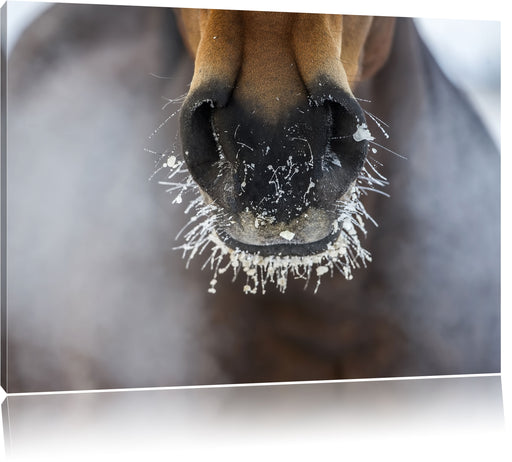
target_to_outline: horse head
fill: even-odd
[[[181,111],[180,130],[185,161],[191,175],[199,186],[205,202],[214,204],[222,219],[216,220],[215,233],[227,247],[262,255],[307,256],[321,253],[339,238],[339,205],[353,193],[352,188],[364,164],[370,138],[363,111],[352,93],[358,82],[372,76],[385,62],[390,48],[394,21],[388,18],[340,15],[182,9],[179,14],[182,35],[195,60],[194,75]]]

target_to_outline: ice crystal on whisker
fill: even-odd
[[[358,236],[358,231],[366,235],[364,220],[373,221],[366,211],[360,199],[362,191],[356,182],[345,196],[335,204],[338,217],[336,223],[340,231],[338,238],[323,251],[317,254],[305,256],[263,256],[258,253],[251,253],[237,248],[233,249],[226,245],[219,237],[216,230],[221,229],[229,224],[231,217],[215,204],[205,202],[196,184],[183,166],[183,161],[171,161],[169,180],[160,182],[168,187],[167,191],[174,196],[173,203],[180,203],[185,193],[190,192],[197,196],[189,203],[185,212],[191,215],[187,223],[179,232],[177,237],[185,241],[176,248],[182,251],[188,267],[192,259],[204,254],[205,258],[202,268],[209,268],[212,272],[212,278],[208,292],[215,293],[218,278],[231,269],[233,282],[242,274],[246,279],[243,289],[245,293],[265,293],[268,285],[275,285],[283,294],[286,290],[289,278],[304,280],[305,289],[312,278],[316,278],[315,291],[317,291],[323,276],[340,272],[349,280],[353,278],[352,272],[355,268],[364,267],[372,260],[369,252],[362,248]],[[382,178],[375,179],[366,172],[357,182],[368,181],[370,177],[379,186],[383,185]],[[180,179],[175,178],[181,175]]]
[[[251,253],[237,248],[233,249],[228,246],[220,239],[215,231],[214,221],[215,213],[208,215],[213,221],[205,222],[203,226],[197,226],[185,237],[186,243],[179,247],[188,255],[188,261],[207,247],[210,247],[210,254],[205,264],[213,271],[213,280],[217,280],[219,275],[225,273],[230,267],[233,271],[233,281],[237,278],[240,273],[244,273],[246,278],[243,290],[247,293],[265,292],[268,285],[273,283],[282,293],[286,291],[288,278],[303,279],[306,288],[311,278],[316,277],[315,293],[318,289],[322,276],[328,273],[332,275],[335,271],[339,271],[348,279],[352,279],[352,270],[366,265],[371,259],[369,252],[362,248],[359,241],[356,229],[362,230],[365,235],[363,218],[369,217],[359,199],[360,192],[354,184],[348,198],[336,203],[339,214],[338,221],[341,230],[338,238],[323,251],[316,254],[305,256],[285,256],[279,255],[263,256],[258,253]],[[199,205],[200,214],[204,205]],[[211,204],[205,207],[215,207]]]

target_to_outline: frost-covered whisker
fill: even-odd
[[[369,103],[373,102],[371,100],[365,99],[358,97],[353,97],[358,101],[360,101]]]
[[[374,159],[367,157],[365,165],[363,168],[363,172],[367,174],[368,176],[368,180],[383,186],[387,186],[388,185],[388,181],[387,180],[382,174],[378,172],[377,168],[372,164],[372,161],[380,164],[381,166],[380,162],[374,160]],[[369,166],[373,172],[374,173],[376,174],[379,179],[372,177],[371,176],[366,168],[366,166]]]
[[[161,110],[165,110],[166,107],[171,104],[179,104],[181,108],[181,106],[186,98],[187,94],[186,93],[176,98],[169,98],[163,97],[163,99],[167,102],[162,106]]]
[[[378,189],[371,187],[369,187],[359,186],[359,189],[365,193],[369,191],[374,192],[378,194],[382,195],[386,197],[390,197],[391,196],[387,193]]]
[[[364,110],[365,114],[369,116],[381,131],[386,138],[387,140],[389,137],[389,135],[383,127],[383,125],[387,127],[389,127],[389,125],[373,114],[366,110]]]
[[[386,178],[376,170],[376,168],[371,164],[371,160],[367,158],[364,166],[361,172],[358,176],[357,181],[359,191],[366,196],[368,192],[373,192],[382,195],[386,197],[390,197],[390,195],[384,191],[378,188],[379,187],[385,188],[389,184]],[[374,174],[375,172],[376,177],[371,174],[366,167],[369,166],[371,169]]]
[[[403,159],[407,159],[406,157],[376,142],[372,140],[371,142],[370,140],[370,144],[377,146],[385,150],[390,153],[395,155]]]
[[[382,133],[387,140],[391,137],[384,128],[384,126],[389,128],[389,125],[381,119],[370,112],[366,109],[363,108],[364,113],[371,119]],[[376,146],[385,150],[386,151],[403,159],[406,159],[406,157],[376,142],[374,137],[368,138],[367,139],[372,146]],[[372,102],[367,100],[356,98],[357,100],[367,102]],[[373,147],[371,152],[376,153],[377,149]]]
[[[165,153],[159,153],[153,150],[146,148],[144,151],[159,157],[155,163],[157,167],[153,172],[148,179],[148,181],[150,181],[161,171],[166,168],[166,167],[165,163],[159,167],[158,166],[162,161],[163,157],[164,159],[166,155]]]
[[[181,112],[182,103],[186,95],[181,96],[175,99],[163,98],[168,102],[162,106],[161,110],[165,110],[169,104],[180,104],[177,110],[173,112],[164,119],[157,127],[148,137],[148,139],[153,139],[168,122]]]
[[[179,231],[176,237],[180,242],[176,249],[181,251],[188,267],[194,258],[202,257],[201,268],[213,273],[207,291],[215,294],[219,278],[226,273],[230,273],[233,281],[241,277],[245,278],[242,290],[246,293],[265,293],[271,285],[284,294],[291,278],[304,281],[304,289],[314,282],[314,293],[318,290],[323,278],[340,273],[348,280],[353,279],[353,271],[366,266],[371,260],[371,254],[361,246],[360,236],[367,235],[366,222],[377,224],[364,207],[361,197],[373,192],[390,197],[383,189],[388,185],[388,181],[379,171],[381,163],[371,156],[367,156],[359,175],[346,192],[332,206],[333,221],[331,234],[333,239],[323,250],[311,255],[298,256],[288,255],[266,255],[228,246],[221,236],[228,233],[235,220],[227,211],[206,197],[192,178],[182,157],[173,148],[164,153],[148,152],[160,155],[159,165],[155,173],[165,171],[167,177],[159,182],[171,196],[172,203],[182,204],[186,195],[190,198],[187,202],[184,211],[189,220]],[[305,144],[310,158],[299,164],[291,155],[283,165],[268,165],[271,175],[270,182],[276,189],[275,201],[285,192],[281,183],[289,184],[301,168],[309,172],[313,167],[313,153],[308,139],[293,136],[293,132],[288,139]],[[366,123],[359,123],[354,133],[346,135],[357,141],[367,140],[371,144],[403,157],[376,142]],[[229,175],[234,169],[219,149],[219,160],[214,164],[219,176]],[[322,165],[322,169],[341,168],[343,160],[327,152],[327,156]],[[377,117],[365,111],[372,122],[376,124],[385,136],[389,137],[382,126],[388,126]],[[255,166],[247,163],[243,172],[242,190]],[[269,218],[256,214],[255,229],[260,229]],[[281,237],[293,244],[294,232],[286,230],[280,233]],[[238,125],[233,135],[240,149],[254,149],[237,139]],[[316,186],[311,178],[307,192]],[[303,196],[304,206],[309,206],[308,198]],[[178,100],[168,100],[164,107]],[[165,121],[156,129],[155,133],[164,125]],[[378,151],[372,148],[373,155]]]
[[[366,234],[364,220],[374,221],[368,214],[360,200],[361,191],[355,183],[349,192],[335,206],[338,216],[336,224],[340,232],[338,238],[323,251],[313,255],[303,256],[286,256],[278,255],[264,256],[258,253],[252,253],[238,248],[232,249],[217,234],[232,219],[219,207],[213,203],[206,204],[200,194],[188,206],[187,211],[195,211],[178,235],[183,235],[184,243],[176,248],[182,250],[187,268],[194,257],[204,254],[208,248],[209,255],[203,263],[202,269],[209,268],[213,274],[208,292],[214,293],[219,276],[231,269],[234,282],[240,274],[244,274],[246,279],[243,289],[245,293],[265,293],[269,285],[273,285],[284,294],[289,278],[304,280],[304,287],[307,288],[311,278],[316,277],[315,293],[318,290],[322,277],[328,274],[332,275],[336,272],[341,272],[346,279],[353,279],[352,270],[363,267],[372,260],[369,252],[362,248],[358,236],[358,231]]]

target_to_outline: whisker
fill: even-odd
[[[379,147],[399,157],[403,159],[407,159],[408,158],[404,156],[395,152],[390,149],[385,147],[385,146],[379,144],[374,141],[369,141],[370,143]]]
[[[186,98],[187,94],[184,94],[179,97],[172,99],[173,98],[162,97],[166,102],[166,104],[160,109],[163,110],[170,104],[182,104]],[[181,110],[181,106],[180,109],[178,110]]]
[[[378,121],[378,123],[387,127],[389,127],[389,125],[381,119],[376,116],[365,109],[362,110],[373,120],[377,123]]]
[[[366,187],[362,186],[359,186],[359,189],[363,191],[371,191],[384,196],[389,197],[391,196],[389,194],[375,188]]]

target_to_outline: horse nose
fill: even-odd
[[[181,135],[185,160],[192,176],[203,190],[225,208],[237,212],[248,208],[259,214],[268,215],[279,221],[288,221],[304,212],[310,207],[329,207],[346,192],[362,168],[368,147],[367,137],[357,135],[365,124],[364,113],[355,99],[343,89],[325,79],[319,80],[313,89],[305,88],[300,97],[282,104],[277,116],[270,116],[257,102],[237,97],[236,91],[216,83],[197,89],[185,101],[181,114]]]

